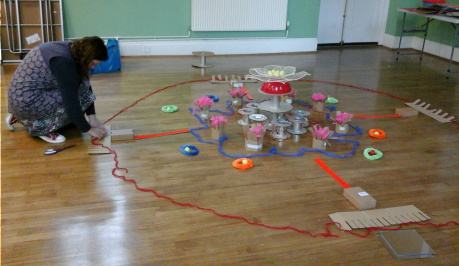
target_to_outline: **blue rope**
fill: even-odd
[[[309,104],[304,101],[296,99],[295,98],[292,102],[297,104],[305,106],[311,108],[314,106],[310,104]],[[330,112],[332,112],[336,110],[336,106],[332,105],[327,105],[324,107],[330,110]]]
[[[180,151],[184,154],[189,156],[193,156],[198,154],[199,152],[199,150],[195,146],[188,144],[184,145],[183,144],[180,148]],[[189,148],[189,151],[186,151],[186,148]]]
[[[201,135],[195,131],[207,129],[209,128],[208,124],[202,120],[200,116],[195,113],[194,116],[198,119],[200,123],[204,125],[204,127],[199,127],[190,129],[190,133],[194,135],[197,138],[198,142],[205,143],[215,143],[216,141],[217,140],[211,141],[203,141]],[[192,114],[193,113],[193,109],[191,108],[189,108],[189,110]]]
[[[297,104],[312,108],[312,105],[305,102],[306,101],[295,99],[294,100],[293,98],[292,103],[297,103]]]
[[[245,100],[242,102],[247,104],[248,103],[258,103],[259,104],[266,101],[271,101],[271,99],[264,99],[262,100],[254,102],[256,101],[247,101]]]
[[[219,101],[219,97],[214,95],[205,95],[207,96],[214,102],[218,102]]]
[[[357,146],[361,143],[355,140],[343,139],[329,139],[329,141],[336,142],[348,142],[353,143],[353,147],[351,151],[344,155],[340,155],[323,150],[319,149],[312,149],[300,148],[297,153],[286,153],[278,152],[275,147],[271,147],[268,153],[257,153],[249,155],[241,154],[237,155],[226,153],[223,149],[223,142],[229,139],[226,135],[216,140],[208,141],[204,141],[199,133],[195,132],[201,130],[208,129],[209,125],[201,119],[201,117],[195,113],[194,115],[199,121],[204,126],[190,129],[190,133],[191,133],[196,137],[198,142],[210,144],[218,142],[219,144],[218,148],[218,152],[228,157],[233,158],[242,158],[265,157],[275,155],[287,156],[292,157],[296,157],[303,156],[305,152],[319,152],[325,155],[336,158],[346,158],[356,153]],[[363,131],[360,127],[349,124],[350,127],[357,131],[355,133],[345,134],[341,134],[334,132],[331,136],[337,137],[346,136],[350,136],[363,135]],[[232,115],[234,111],[231,107],[231,101],[227,101],[227,108],[230,109]],[[219,110],[213,110],[213,111],[228,114],[224,112]],[[193,109],[189,107],[189,110],[192,114]]]
[[[216,112],[227,115],[233,115],[234,113],[234,109],[231,107],[232,103],[231,101],[226,101],[227,107],[230,111],[231,112],[225,112],[217,109],[215,110],[208,110],[211,112]]]

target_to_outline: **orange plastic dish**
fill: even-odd
[[[382,130],[378,129],[370,129],[369,131],[369,135],[372,137],[377,138],[381,138],[381,139],[386,137],[386,133]]]
[[[246,158],[241,158],[234,161],[233,162],[233,166],[238,169],[243,170],[253,167],[253,163],[250,159]]]

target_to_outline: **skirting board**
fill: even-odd
[[[317,38],[241,38],[239,39],[185,39],[163,40],[126,40],[120,39],[119,43],[121,56],[146,56],[179,55],[192,55],[192,51],[210,51],[217,55],[244,54],[284,53],[307,52],[315,52],[317,49]]]
[[[448,45],[426,40],[424,51],[426,53],[434,55],[439,57],[444,58],[449,60],[451,55],[451,45]],[[414,49],[419,51],[422,49],[422,45],[423,39],[415,36],[404,36],[402,40],[401,49]],[[397,49],[399,42],[399,36],[395,36],[384,34],[383,41],[382,45],[392,49]],[[459,62],[459,49],[455,47],[455,51],[453,57],[453,62]]]

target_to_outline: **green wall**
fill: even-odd
[[[107,36],[182,36],[187,35],[191,20],[191,0],[63,0],[63,8],[65,31],[65,38],[72,38],[92,35]],[[290,21],[289,38],[313,38],[317,37],[318,19],[318,11],[320,7],[320,0],[289,0],[287,21]],[[192,32],[190,38],[220,38],[243,37],[282,37],[286,34],[282,32]]]
[[[386,33],[395,36],[399,36],[401,28],[402,20],[403,16],[401,12],[397,11],[397,8],[401,7],[406,8],[412,8],[419,7],[423,1],[417,0],[391,0],[389,6],[388,17],[386,27]],[[414,27],[417,22],[417,16],[407,16],[405,23],[406,27]]]
[[[91,35],[97,35],[106,37],[117,36],[186,36],[190,27],[191,15],[191,0],[63,0],[65,34],[65,38],[73,38]],[[290,21],[289,38],[317,38],[318,19],[320,7],[320,0],[289,0],[288,9],[288,21]],[[386,33],[393,36],[399,36],[402,19],[402,13],[397,11],[397,7],[417,7],[422,4],[422,0],[390,0],[386,29]],[[283,37],[285,33],[281,32],[191,32],[190,38],[226,38],[249,37]],[[432,41],[451,45],[454,30],[449,23],[435,21],[430,24],[428,39]],[[412,27],[422,24],[425,19],[417,16],[407,15],[406,27]],[[449,0],[448,4],[459,5],[459,0]]]
[[[64,28],[65,38],[72,38],[92,35],[107,36],[144,36],[167,35],[186,35],[188,32],[189,22],[191,19],[189,0],[81,0],[63,0]]]
[[[390,0],[389,13],[386,26],[386,33],[390,35],[396,36],[400,36],[401,26],[403,18],[403,13],[397,11],[397,7],[404,7],[413,8],[418,7],[422,5],[422,0]],[[454,35],[454,27],[450,23],[434,20],[429,25],[428,35],[427,38],[428,40],[444,44],[451,45],[453,41]],[[421,17],[413,15],[407,14],[405,24],[405,28],[413,28],[417,26],[421,25],[426,22],[426,18]],[[451,5],[458,6],[459,4],[459,0],[448,0],[447,3]],[[423,38],[423,33],[419,33],[415,34],[405,34],[408,35],[414,35]]]
[[[445,44],[450,45],[453,43],[454,38],[454,34],[455,32],[453,26],[449,23],[437,21],[433,21],[429,26],[429,30],[427,38],[430,40],[441,43]],[[447,3],[451,5],[458,6],[459,6],[459,0],[448,0]]]

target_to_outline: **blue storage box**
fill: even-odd
[[[93,74],[112,72],[117,71],[121,69],[121,65],[120,52],[119,47],[118,40],[114,39],[108,39],[106,45],[108,52],[108,56],[109,56],[107,61],[104,61],[94,67],[93,72]]]

